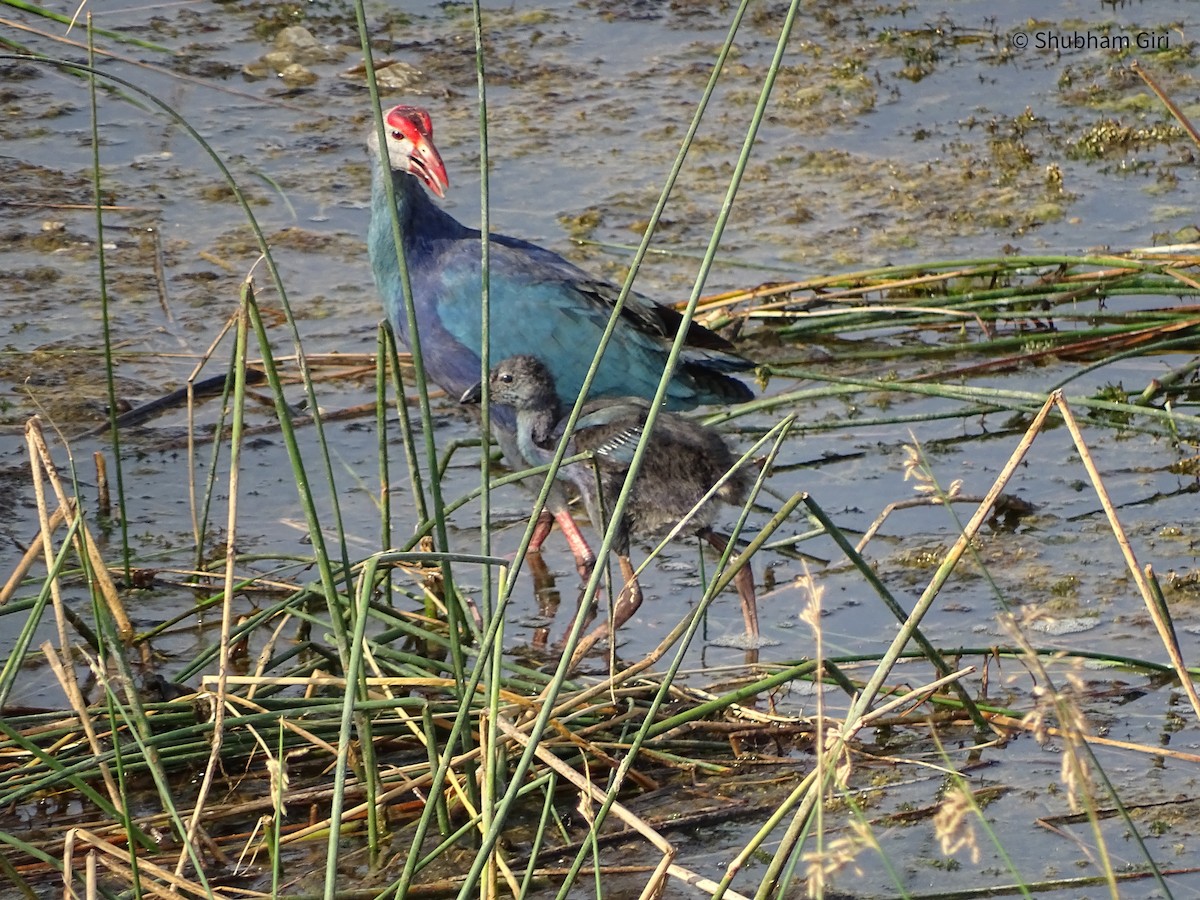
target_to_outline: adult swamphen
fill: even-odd
[[[750,484],[742,469],[733,471],[704,504],[699,501],[733,469],[736,458],[718,433],[691,420],[665,412],[659,415],[613,543],[626,584],[613,605],[613,627],[619,627],[637,611],[643,599],[629,556],[630,536],[659,536],[684,520],[684,528],[706,540],[723,553],[730,537],[712,529],[712,521],[721,502],[742,504]],[[579,489],[595,528],[603,529],[603,512],[612,508],[624,482],[636,447],[642,435],[649,404],[637,397],[588,401],[570,438],[569,453],[592,452],[597,465],[582,460],[563,467],[558,474]],[[502,361],[489,373],[490,402],[515,411],[517,444],[524,463],[533,466],[549,462],[564,432],[563,407],[551,373],[535,355],[518,355]],[[753,576],[748,561],[735,576],[747,633],[755,641],[759,632]],[[572,659],[572,668],[608,630],[607,622],[587,634],[581,641]],[[462,403],[479,402],[482,391],[478,383],[463,395]]]
[[[421,185],[442,198],[449,183],[443,162],[432,140],[432,123],[425,109],[397,105],[385,114],[386,148],[427,377],[457,398],[480,378],[481,318],[481,276],[480,231],[464,226],[434,203]],[[490,234],[490,357],[495,360],[530,352],[547,361],[562,403],[573,405],[618,295],[616,287],[593,279],[560,256],[528,242],[498,234]],[[681,321],[678,312],[630,293],[593,385],[592,396],[653,396]],[[667,402],[670,409],[751,399],[751,390],[730,374],[749,369],[753,363],[730,352],[731,344],[694,322],[687,331],[687,345],[670,385]],[[376,130],[372,129],[367,142],[374,158],[369,249],[372,268],[391,325],[402,342],[408,343],[408,324]],[[563,527],[581,573],[589,571],[594,558],[569,513],[564,493],[555,491],[546,505],[555,519],[543,513],[531,549],[539,549],[554,519]],[[493,430],[509,462],[522,459],[515,442],[515,415],[501,408],[493,417]]]

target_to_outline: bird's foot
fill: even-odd
[[[600,640],[612,634],[629,620],[640,607],[643,601],[643,595],[632,565],[628,557],[621,555],[617,558],[626,583],[612,604],[612,612],[611,629],[609,622],[604,622],[582,637],[572,656],[569,671],[575,669]]]

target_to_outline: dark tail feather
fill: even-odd
[[[741,403],[751,401],[755,395],[751,388],[741,381],[726,373],[745,371],[753,367],[753,363],[737,357],[726,357],[745,365],[717,364],[715,360],[685,362],[681,368],[696,384],[699,402],[704,405],[719,403]]]

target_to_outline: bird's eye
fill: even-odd
[[[398,130],[393,130],[391,133],[391,137],[396,140],[403,140],[404,136],[402,132]]]
[[[509,373],[502,373],[499,377],[500,382],[507,384],[513,382],[513,376]]]

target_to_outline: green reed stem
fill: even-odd
[[[395,213],[395,190],[385,149],[387,144],[379,91],[377,85],[369,30],[363,0],[355,0],[354,6],[365,66],[375,128],[382,156],[376,163],[384,168],[383,188],[391,213],[392,233],[404,300],[404,310],[408,327],[408,343],[416,375],[416,385],[420,402],[420,413],[436,534],[439,548],[448,551],[449,543],[440,481],[437,477],[437,452],[429,393],[408,265],[403,244],[402,226]],[[456,677],[462,680],[465,676],[465,653],[458,636],[464,632],[463,611],[457,602],[452,571],[447,561],[443,568],[449,632],[451,636],[451,657]]]
[[[220,156],[183,116],[153,94],[124,78],[67,60],[19,56],[7,56],[40,65],[45,65],[99,78],[120,85],[144,99],[181,127],[209,157],[229,186],[255,237],[291,331],[310,408],[316,411],[319,406],[304,357],[298,330],[285,288],[266,239],[247,199]],[[284,396],[278,374],[272,362],[268,368],[268,376],[294,476],[306,517],[318,569],[321,574],[326,597],[331,599],[336,593],[325,538],[291,423],[291,413]],[[332,473],[332,466],[319,416],[313,415],[313,421],[325,464],[325,473],[331,489],[331,502],[343,560],[343,572],[350,569]],[[270,358],[268,336],[253,302],[251,306],[256,332],[266,360]],[[340,628],[335,616],[335,630]]]
[[[387,550],[393,546],[391,531],[392,494],[390,488],[390,480],[388,442],[388,422],[387,379],[389,355],[389,330],[382,326],[377,331],[376,374],[375,396],[376,402],[376,430],[379,473],[380,539],[380,550]],[[403,406],[403,395],[399,394],[398,403]]]
[[[347,773],[351,749],[357,736],[360,753],[372,745],[372,733],[369,719],[358,707],[358,702],[368,700],[368,689],[362,680],[367,609],[374,588],[378,556],[367,560],[359,578],[353,615],[353,631],[345,675],[346,683],[341,711],[330,813],[325,879],[325,898],[334,900],[338,893],[339,850]],[[378,777],[375,767],[366,768],[368,757],[355,766],[364,777],[370,792]],[[378,824],[372,811],[370,825],[373,846],[377,844]]]
[[[397,413],[400,424],[402,441],[409,475],[414,507],[418,522],[431,521],[428,508],[412,425],[405,393],[395,336],[389,324],[385,322],[380,326],[386,337],[389,364],[391,369],[393,389],[396,399]]]
[[[95,75],[91,73],[88,77],[91,133],[92,165],[91,175],[97,232],[96,251],[105,368],[106,388],[112,448],[124,575],[126,584],[132,583],[132,552],[129,540],[128,519],[125,500],[122,456],[119,430],[116,425],[118,406],[115,379],[115,366],[112,354],[113,345],[110,300],[107,275],[103,208],[104,204],[101,182],[99,119]],[[91,14],[87,15],[88,57],[89,65],[95,65],[94,35]]]
[[[89,35],[93,32],[98,35],[145,49],[166,54],[171,54],[175,52],[171,48],[120,32],[94,27],[91,22],[89,13],[87,28]],[[50,10],[26,0],[0,0],[0,4],[34,14],[45,19],[64,25],[70,25],[75,22],[76,16],[69,16]]]
[[[499,800],[491,826],[483,834],[480,849],[459,895],[460,900],[466,900],[480,876],[488,855],[492,852],[514,807],[519,788],[532,764],[536,747],[548,723],[572,654],[583,632],[587,604],[594,598],[606,567],[603,563],[612,548],[616,529],[609,527],[598,553],[598,561],[588,582],[580,608],[564,644],[562,660],[557,667],[553,681],[544,692],[541,709],[530,730],[528,744],[514,765],[509,788]],[[640,250],[634,259],[582,385],[578,399],[568,416],[564,431],[569,435],[575,426],[597,373],[600,360],[620,320],[620,314],[676,179],[679,174],[729,53],[747,6],[743,0],[736,13],[689,128],[645,232]],[[657,393],[658,400],[665,394],[665,387],[673,373],[686,332],[694,312],[697,293],[682,321]],[[620,518],[628,499],[628,487],[636,473],[657,410],[653,403],[643,439],[634,458],[626,485],[612,511],[614,523]],[[534,512],[536,516],[553,486],[552,482],[565,456],[567,441],[563,440],[556,450]],[[533,526],[532,520],[527,528],[519,552],[524,554]],[[509,593],[519,567],[514,565],[503,595]],[[703,272],[697,283],[703,284]]]
[[[192,506],[195,547],[194,567],[198,570],[206,568],[206,550],[209,518],[214,500],[223,441],[215,438],[212,442],[204,490],[198,508],[194,496]],[[229,401],[239,364],[236,340],[230,349],[230,358],[216,421],[213,426],[215,435],[223,435],[229,410]],[[189,395],[188,416],[189,445],[195,432],[193,397]],[[194,471],[195,449],[190,445],[188,454],[189,474],[189,490],[195,483]]]
[[[28,650],[38,630],[45,607],[50,600],[53,582],[60,574],[65,561],[73,552],[77,533],[84,520],[82,516],[76,516],[71,519],[70,524],[30,611],[0,672],[0,711],[7,704],[17,677],[23,668]]]

